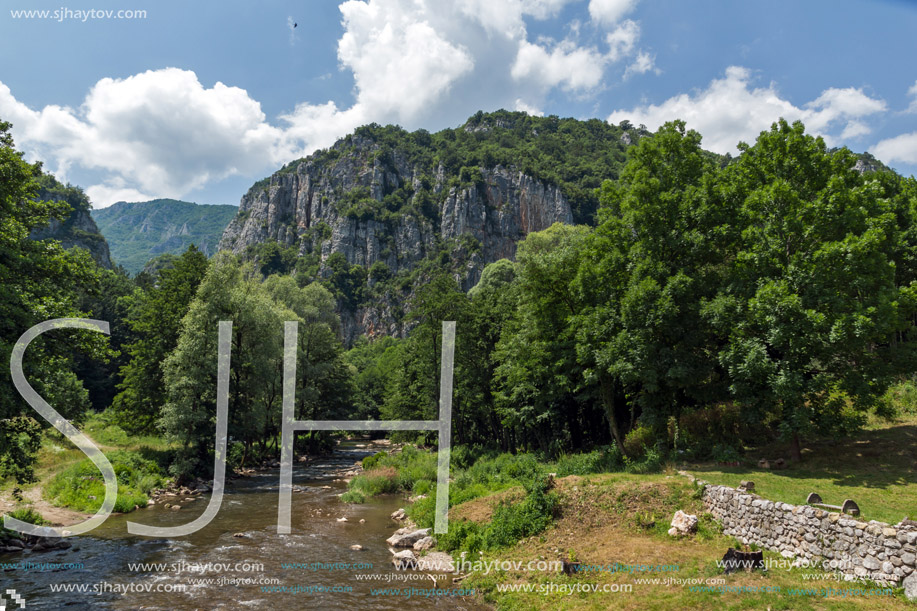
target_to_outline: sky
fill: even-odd
[[[83,187],[97,209],[118,202],[168,197],[209,204],[236,204],[253,182],[370,122],[431,130],[458,126],[478,110],[523,110],[530,113],[643,124],[651,129],[678,117],[702,134],[705,149],[736,154],[739,141],[751,142],[776,119],[800,120],[829,144],[871,153],[904,175],[917,174],[917,2],[900,0],[843,1],[571,0],[268,0],[263,2],[140,0],[3,0],[0,10],[0,120],[12,122],[16,146],[62,180]]]

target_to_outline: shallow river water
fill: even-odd
[[[0,562],[43,563],[39,568],[0,571],[0,590],[14,589],[27,603],[26,609],[145,609],[156,610],[229,609],[345,609],[349,610],[438,609],[479,610],[485,608],[466,596],[434,595],[430,588],[461,589],[441,574],[436,585],[427,573],[394,570],[385,540],[398,526],[389,515],[405,502],[399,497],[376,498],[362,505],[343,504],[337,496],[347,488],[343,481],[333,481],[341,469],[350,466],[370,451],[343,443],[333,457],[295,468],[292,501],[292,534],[280,535],[276,532],[279,474],[277,470],[228,481],[220,512],[208,526],[190,536],[171,540],[155,540],[127,535],[127,520],[159,526],[177,525],[191,521],[205,509],[209,497],[203,494],[194,501],[182,503],[182,511],[166,510],[161,504],[126,515],[113,516],[90,534],[69,539],[74,547],[64,551],[0,556]],[[355,543],[364,547],[360,552],[349,549]],[[295,562],[306,568],[283,566]]]

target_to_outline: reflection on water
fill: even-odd
[[[83,567],[46,571],[5,571],[0,573],[2,589],[13,588],[27,600],[27,609],[302,609],[482,609],[469,598],[373,595],[372,589],[397,588],[431,589],[435,582],[426,575],[411,581],[370,581],[357,579],[357,575],[424,575],[413,571],[395,572],[385,540],[397,526],[388,516],[404,502],[395,497],[372,500],[363,505],[342,504],[338,498],[347,484],[330,479],[334,471],[350,465],[368,452],[344,443],[334,457],[294,471],[294,483],[301,491],[292,494],[292,535],[276,534],[279,473],[275,471],[229,482],[219,514],[207,527],[189,536],[174,540],[153,540],[127,535],[127,520],[159,526],[177,525],[191,521],[205,509],[209,497],[181,503],[182,511],[171,511],[159,505],[124,516],[113,516],[89,535],[71,539],[73,548],[59,552],[0,556],[0,562],[83,563]],[[283,568],[281,563],[361,564],[362,568]],[[87,589],[86,593],[51,591],[67,584]],[[271,592],[272,585],[298,587],[299,593]],[[454,588],[448,578],[435,584],[440,588]],[[361,551],[350,550],[351,545],[362,545]],[[159,569],[132,565],[162,565]]]

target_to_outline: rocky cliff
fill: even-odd
[[[52,219],[46,227],[32,232],[30,238],[36,240],[52,239],[58,240],[65,249],[79,247],[87,250],[95,261],[104,268],[111,269],[112,263],[108,244],[90,214],[90,204],[86,195],[77,187],[65,186],[49,175],[43,175],[40,180],[41,187],[38,196],[39,201],[66,201],[73,210],[65,220]]]
[[[614,178],[625,145],[618,128],[579,121],[533,118],[518,112],[475,116],[464,127],[434,134],[373,126],[363,127],[328,149],[290,164],[267,179],[255,184],[240,201],[239,212],[224,231],[219,247],[241,254],[249,253],[272,240],[303,258],[311,257],[317,267],[317,276],[326,279],[333,274],[332,257],[365,270],[368,287],[382,279],[401,278],[397,284],[409,293],[423,278],[417,267],[430,260],[442,261],[465,291],[476,284],[485,265],[502,258],[514,258],[517,242],[530,232],[542,230],[557,222],[573,223],[577,214],[590,217],[595,205],[593,190],[603,178]],[[345,339],[349,342],[361,333],[403,335],[400,307],[407,295],[378,290],[355,301],[340,300]],[[539,144],[558,146],[566,121],[599,130],[590,142],[579,142],[584,159],[596,146],[604,149],[592,178],[584,172],[575,180],[564,180],[563,167],[568,160],[540,149]],[[562,136],[576,141],[574,130]]]

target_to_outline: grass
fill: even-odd
[[[166,481],[162,474],[166,473],[173,447],[161,438],[153,435],[143,436],[129,435],[119,427],[111,423],[104,414],[91,414],[79,428],[111,459],[119,480],[119,498],[114,511],[130,511],[137,505],[145,506],[150,489],[164,485]],[[104,486],[100,471],[70,441],[53,429],[44,432],[35,467],[36,482],[22,487],[24,491],[38,488],[39,496],[44,496],[51,504],[80,511],[94,512],[101,504],[104,494]],[[0,483],[0,491],[12,490],[15,486],[11,478]]]
[[[893,525],[906,517],[917,518],[917,439],[917,414],[906,413],[892,423],[873,418],[867,428],[850,439],[803,440],[802,463],[790,464],[785,470],[765,470],[757,466],[758,459],[763,458],[789,457],[788,447],[778,446],[751,448],[741,466],[729,467],[706,463],[688,465],[687,471],[713,484],[736,487],[742,479],[755,482],[755,492],[766,499],[804,505],[809,492],[817,492],[826,503],[840,505],[846,499],[852,499],[860,506],[862,520],[879,520]]]
[[[641,475],[620,473],[558,479],[559,518],[543,532],[496,551],[486,551],[472,559],[522,561],[567,559],[571,556],[584,565],[612,566],[616,563],[633,566],[677,565],[677,572],[631,574],[624,571],[595,571],[566,576],[556,572],[522,571],[496,571],[489,574],[473,573],[461,583],[462,587],[474,588],[499,610],[548,610],[613,609],[634,610],[701,609],[830,609],[913,609],[899,590],[894,596],[850,597],[793,596],[788,591],[793,588],[873,588],[871,584],[840,583],[830,579],[804,580],[803,575],[815,572],[809,568],[723,575],[715,563],[735,541],[721,535],[719,525],[708,515],[687,479],[670,471],[663,474]],[[729,587],[780,588],[780,593],[728,593],[691,591],[689,586],[637,583],[635,579],[720,579]],[[546,588],[627,585],[634,589],[628,593],[578,592],[572,593],[498,592],[498,585],[523,584]],[[672,515],[679,508],[701,517],[697,536],[677,540],[666,534]],[[468,504],[499,503],[496,498],[480,498]],[[475,513],[460,505],[455,512],[464,516]],[[463,528],[463,522],[455,521],[449,528]],[[775,559],[780,556],[765,551],[765,558]]]
[[[27,523],[41,526],[50,524],[39,513],[31,508],[24,507],[13,510],[3,514]],[[12,538],[17,538],[21,539],[24,535],[18,532],[9,530],[3,527],[3,523],[0,519],[0,540]]]
[[[47,499],[55,505],[86,512],[95,512],[101,506],[105,496],[105,484],[97,467],[87,458],[67,468],[55,475],[45,487],[44,491]],[[118,450],[105,453],[118,479],[118,493],[114,511],[119,512],[130,512],[138,506],[146,506],[151,491],[163,485],[165,480],[159,467],[155,462],[144,459],[138,453],[124,450]]]

